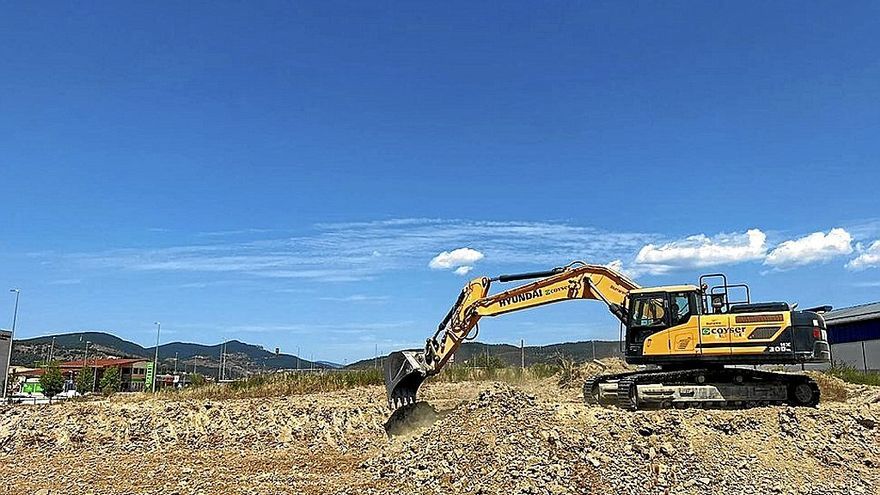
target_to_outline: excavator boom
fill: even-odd
[[[626,318],[625,300],[629,291],[640,287],[622,274],[606,266],[586,264],[578,261],[565,266],[545,271],[511,275],[503,275],[492,278],[483,277],[471,280],[463,289],[456,302],[441,322],[433,336],[427,340],[424,351],[405,351],[393,353],[385,362],[385,379],[389,405],[393,409],[415,402],[417,390],[427,378],[440,372],[462,343],[477,337],[479,320],[485,316],[495,316],[563,301],[586,299],[601,300],[607,305],[610,311],[622,321]],[[492,295],[487,295],[492,282],[508,282],[537,279],[532,282]]]

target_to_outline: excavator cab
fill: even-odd
[[[702,302],[701,291],[696,285],[656,287],[631,291],[628,297],[628,308],[627,317],[623,324],[626,330],[625,338],[621,339],[622,349],[624,356],[637,358],[643,354],[645,342],[657,335],[672,328],[687,324],[694,317],[702,314]]]

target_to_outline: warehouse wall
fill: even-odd
[[[873,370],[880,371],[880,340],[867,340],[869,341],[851,342],[832,345],[832,358],[835,364],[844,363],[857,369],[865,369],[865,363],[867,363],[867,370]],[[864,345],[864,358],[863,355],[863,343]]]

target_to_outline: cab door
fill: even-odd
[[[691,292],[677,292],[669,294],[670,322],[670,327],[667,332],[669,353],[675,355],[697,355],[701,353],[700,340],[700,313],[696,294]]]
[[[668,348],[666,331],[669,327],[667,294],[661,293],[640,294],[632,299],[627,335],[626,356],[660,356],[668,354]]]

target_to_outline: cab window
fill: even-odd
[[[677,325],[687,322],[692,315],[697,314],[695,304],[695,299],[691,293],[684,292],[682,293],[675,293],[671,294],[670,313],[673,319],[672,324]]]
[[[665,320],[666,312],[664,308],[665,297],[661,295],[638,298],[635,299],[633,305],[632,320],[631,327],[652,327],[665,325]]]

